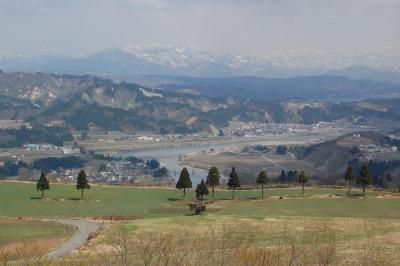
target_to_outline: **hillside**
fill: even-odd
[[[364,79],[353,79],[341,76],[317,76],[299,77],[283,79],[274,79],[258,77],[237,77],[215,78],[176,77],[172,76],[141,76],[135,77],[123,76],[118,79],[127,80],[169,91],[181,91],[213,96],[229,96],[233,97],[275,100],[279,99],[284,100],[314,100],[335,102],[340,101],[356,101],[368,99],[400,97],[400,85],[373,81]]]
[[[108,130],[119,130],[130,132],[145,131],[159,133],[181,133],[208,130],[210,125],[220,127],[227,126],[229,121],[236,119],[243,121],[263,121],[267,118],[264,113],[268,112],[270,121],[284,122],[288,119],[281,103],[269,102],[241,101],[233,98],[190,95],[163,91],[142,87],[136,84],[122,83],[117,83],[110,80],[88,76],[55,75],[51,74],[0,73],[1,119],[22,120],[44,124],[59,122],[64,123],[69,127],[79,130],[86,130],[91,126],[96,126]]]
[[[336,139],[308,146],[292,147],[290,152],[294,154],[297,159],[310,163],[318,169],[318,177],[325,182],[336,182],[345,173],[347,165],[352,164],[357,175],[361,162],[367,162],[376,183],[378,184],[387,173],[394,173],[400,170],[400,153],[392,151],[390,147],[400,147],[400,141],[391,138],[385,135],[375,132],[366,131],[352,134],[347,134]]]
[[[277,100],[272,97],[277,94],[271,93],[270,97],[258,97],[258,99],[244,99],[240,97],[216,96],[209,96],[154,89],[131,83],[122,82],[118,83],[110,80],[91,76],[78,76],[37,73],[0,73],[0,119],[5,120],[18,120],[47,125],[63,125],[71,129],[80,130],[87,130],[93,126],[106,130],[117,130],[127,132],[182,133],[205,131],[210,131],[210,127],[222,128],[228,126],[229,121],[256,122],[301,123],[310,124],[322,121],[330,121],[341,120],[362,124],[373,123],[377,119],[389,124],[400,121],[400,99],[386,99],[336,103],[296,100]],[[255,85],[254,90],[260,89]],[[305,92],[301,94],[311,94]]]

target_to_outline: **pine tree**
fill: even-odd
[[[346,172],[344,176],[344,178],[348,183],[348,190],[347,195],[350,195],[351,186],[352,182],[353,181],[355,177],[353,171],[353,167],[350,165],[348,165]]]
[[[176,185],[176,188],[179,189],[183,189],[183,198],[185,198],[186,190],[186,188],[192,188],[192,182],[190,178],[190,175],[186,167],[182,169],[179,179]]]
[[[281,183],[286,183],[287,180],[285,171],[282,169],[281,174],[279,178]]]
[[[209,193],[207,186],[204,181],[203,178],[201,182],[201,183],[197,185],[196,192],[196,198],[201,200],[202,201],[203,201],[204,195],[208,195]]]
[[[36,187],[38,191],[41,191],[41,198],[45,197],[44,196],[44,191],[46,190],[50,190],[50,186],[48,178],[47,178],[43,172],[42,172],[38,181]]]
[[[77,178],[77,183],[76,188],[77,190],[81,190],[81,199],[83,199],[83,193],[84,189],[90,189],[90,184],[89,186],[87,178],[86,176],[86,172],[85,174],[84,170],[81,170]]]
[[[368,165],[365,163],[364,162],[361,166],[360,170],[359,175],[357,178],[357,183],[362,184],[363,190],[363,195],[365,195],[365,186],[372,183],[372,178],[370,174],[368,169]]]
[[[388,188],[392,183],[393,180],[391,174],[389,173],[387,173],[383,179],[383,184],[384,188]]]
[[[206,184],[211,186],[212,188],[212,197],[214,200],[214,187],[220,185],[220,174],[217,168],[218,167],[212,167],[210,168],[208,174],[206,181]]]
[[[240,179],[238,174],[235,169],[235,167],[232,167],[232,170],[229,176],[228,185],[229,188],[232,189],[232,199],[234,199],[235,188],[236,189],[240,187]]]
[[[296,181],[300,184],[302,184],[302,197],[304,197],[304,191],[305,183],[307,183],[309,179],[310,178],[306,175],[305,175],[304,171],[300,171],[302,172],[297,176]]]
[[[399,194],[400,192],[400,174],[399,173],[396,175],[397,179],[396,177],[397,183],[396,181],[398,190]]]
[[[265,171],[261,171],[258,176],[258,177],[256,181],[257,184],[261,184],[262,186],[262,200],[264,197],[264,185],[268,183],[269,182],[267,173]]]

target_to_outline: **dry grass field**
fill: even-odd
[[[36,220],[12,218],[4,218],[0,218],[0,260],[4,262],[8,260],[26,260],[35,257],[41,257],[71,237],[75,230],[74,227],[48,221],[48,222]]]

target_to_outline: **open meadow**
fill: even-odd
[[[80,249],[63,258],[48,261],[34,260],[29,264],[69,265],[95,265],[100,264],[133,265],[338,265],[397,265],[400,253],[400,198],[396,193],[376,191],[368,191],[365,197],[358,196],[346,197],[344,189],[314,188],[306,188],[305,197],[301,198],[301,188],[266,189],[264,200],[259,199],[261,195],[260,190],[250,190],[236,191],[236,200],[231,200],[231,192],[223,189],[216,190],[215,199],[206,201],[207,210],[205,215],[194,216],[187,206],[194,198],[193,190],[187,191],[185,200],[182,199],[183,191],[171,188],[143,188],[95,186],[85,192],[83,201],[79,199],[79,193],[73,184],[52,184],[50,191],[46,191],[44,200],[37,198],[39,194],[32,183],[0,182],[0,216],[19,221],[16,217],[23,217],[22,221],[37,220],[52,218],[76,218],[96,220],[102,223],[102,229]],[[37,236],[24,236],[24,240],[41,239],[39,232]],[[9,246],[13,244],[12,236],[8,235]],[[14,240],[15,244],[22,238],[19,234]],[[12,223],[11,227],[15,226],[18,231],[18,223]],[[355,190],[354,194],[359,195],[360,191]],[[63,234],[55,232],[58,237]]]

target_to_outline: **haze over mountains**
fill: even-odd
[[[258,76],[272,78],[285,78],[298,76],[321,75],[337,75],[360,79],[368,79],[385,82],[400,82],[400,51],[394,50],[366,51],[338,52],[306,49],[274,51],[248,55],[244,55],[236,53],[216,54],[186,46],[171,46],[152,45],[148,46],[128,46],[123,49],[114,48],[83,56],[70,57],[49,55],[35,56],[13,54],[0,56],[0,69],[7,71],[16,71],[64,73],[78,74],[87,73],[117,77],[141,75],[164,75],[202,77]]]

